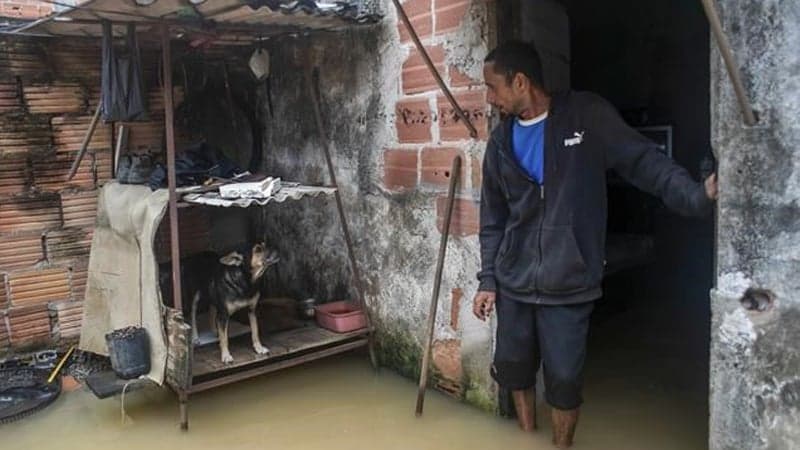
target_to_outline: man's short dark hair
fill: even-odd
[[[521,73],[527,77],[533,84],[544,90],[544,84],[542,66],[539,54],[534,45],[520,41],[512,40],[501,44],[490,52],[486,57],[484,63],[494,63],[494,68],[496,72],[505,74],[507,81],[511,82],[516,73]]]

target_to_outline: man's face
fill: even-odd
[[[487,86],[487,99],[488,103],[502,114],[507,115],[518,115],[521,109],[525,93],[524,83],[522,74],[518,73],[509,81],[504,73],[497,73],[494,62],[488,62],[484,64],[483,72],[485,83]]]

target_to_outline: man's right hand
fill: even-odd
[[[473,314],[479,319],[483,321],[490,315],[493,310],[496,298],[496,293],[491,291],[478,291],[475,296],[473,302]]]

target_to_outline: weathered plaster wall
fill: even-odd
[[[712,140],[720,160],[721,197],[719,203],[717,288],[712,293],[711,406],[710,445],[711,449],[792,449],[800,440],[800,295],[800,121],[800,54],[797,50],[800,42],[800,3],[774,0],[730,0],[721,3],[723,21],[742,69],[747,91],[761,117],[757,127],[744,127],[732,88],[718,51],[712,50]],[[763,312],[746,311],[739,301],[748,288],[769,289],[774,295],[773,307]]]
[[[408,1],[404,4],[436,64],[480,131],[481,140],[472,141],[442,98],[389,3],[385,22],[380,26],[334,34],[282,39],[269,44],[273,69],[271,87],[274,116],[266,120],[264,172],[313,185],[330,183],[303,73],[310,60],[319,67],[324,121],[333,142],[333,157],[358,260],[364,279],[366,298],[376,325],[381,363],[411,377],[417,377],[440,236],[437,223],[443,208],[451,158],[458,153],[464,157],[464,169],[443,278],[436,330],[434,356],[435,386],[486,409],[494,410],[496,393],[488,375],[492,345],[492,327],[471,316],[471,299],[477,285],[475,274],[478,268],[477,209],[480,163],[488,128],[484,91],[479,80],[485,45],[487,4],[475,1]],[[334,199],[308,200],[264,208],[261,220],[267,242],[278,247],[283,257],[272,283],[277,291],[298,298],[314,297],[323,302],[355,295]]]

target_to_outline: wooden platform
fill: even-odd
[[[310,323],[307,326],[262,337],[262,344],[271,350],[268,355],[259,355],[254,352],[249,334],[232,339],[229,346],[234,362],[229,364],[222,364],[218,343],[195,348],[192,371],[193,379],[192,393],[212,388],[235,380],[239,380],[343,352],[367,345],[368,330],[364,329],[349,333],[334,333]]]

